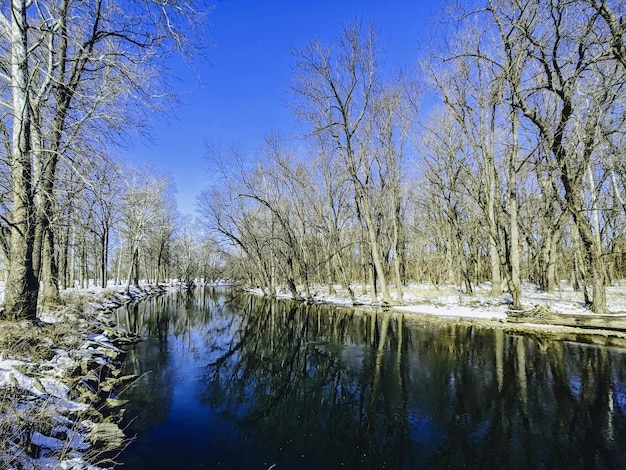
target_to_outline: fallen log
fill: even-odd
[[[534,309],[512,313],[507,316],[507,322],[518,323],[531,323],[589,329],[599,329],[626,332],[626,314],[622,313],[617,314],[564,314],[550,311],[547,307],[537,305]]]

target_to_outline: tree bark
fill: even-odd
[[[32,188],[31,121],[29,106],[28,81],[29,77],[27,51],[28,47],[27,32],[27,2],[23,0],[11,0],[12,21],[11,28],[11,54],[13,125],[11,167],[10,166],[12,207],[11,216],[11,237],[8,272],[5,297],[5,316],[9,319],[36,319],[39,284],[33,266],[33,257],[35,220],[34,201]]]
[[[103,233],[101,236],[101,264],[100,268],[101,274],[101,287],[106,289],[108,277],[107,274],[108,269],[108,260],[109,256],[108,254],[109,232],[109,227],[103,227]]]
[[[519,242],[519,229],[518,212],[517,189],[517,156],[519,143],[518,140],[518,121],[517,110],[512,107],[511,112],[511,121],[513,146],[509,156],[508,177],[509,236],[509,265],[510,277],[509,290],[512,297],[512,309],[521,309],[521,284],[520,265]]]

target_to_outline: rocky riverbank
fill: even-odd
[[[136,336],[117,329],[112,317],[112,312],[123,305],[165,293],[167,289],[159,286],[133,289],[129,292],[115,290],[66,292],[63,296],[63,304],[53,311],[41,312],[38,323],[24,322],[0,323],[0,467],[11,469],[95,469],[113,466],[115,458],[130,439],[119,426],[124,414],[124,400],[119,399],[120,393],[137,377],[121,375],[120,370],[128,346],[139,340]]]

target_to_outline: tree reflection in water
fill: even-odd
[[[131,429],[138,433],[138,441],[122,456],[129,462],[138,462],[136,453],[144,446],[141,463],[168,469],[159,453],[184,460],[189,468],[204,466],[275,468],[413,468],[580,467],[616,468],[626,456],[626,374],[624,350],[572,342],[543,340],[452,323],[430,325],[403,314],[316,306],[257,298],[224,290],[201,289],[196,292],[163,297],[130,312],[128,325],[148,338],[130,353],[126,373],[152,371],[131,390],[132,407],[129,413],[139,415]],[[180,424],[171,416],[181,412],[176,399],[180,382],[193,383],[193,392],[185,399],[195,418],[184,422],[206,436],[202,444],[182,443]],[[171,436],[158,444],[146,437],[156,429]]]

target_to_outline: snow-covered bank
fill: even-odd
[[[124,401],[117,398],[119,394],[135,377],[120,377],[120,367],[125,355],[124,347],[136,341],[136,337],[117,330],[110,317],[112,310],[128,303],[164,293],[166,289],[161,286],[127,291],[113,289],[84,291],[71,289],[63,293],[63,306],[55,310],[40,313],[36,325],[29,322],[0,322],[0,467],[10,469],[93,469],[111,467],[115,456],[129,440],[118,426],[124,414]]]
[[[398,303],[398,299],[395,289],[390,289],[392,297],[399,305],[392,306],[393,310],[416,315],[428,315],[447,318],[494,320],[500,322],[513,321],[515,315],[521,313],[510,310],[511,300],[507,294],[496,297],[491,297],[491,287],[489,283],[477,285],[472,296],[462,292],[455,286],[435,286],[427,284],[415,284],[404,287],[402,301]],[[584,307],[582,294],[574,290],[564,281],[554,293],[541,292],[535,285],[523,285],[522,305],[524,312],[546,311],[562,317],[586,317],[596,319],[602,317],[592,313]],[[611,314],[603,317],[614,320],[626,320],[626,281],[620,281],[607,288],[607,304]],[[314,286],[311,302],[342,306],[351,306],[352,302],[347,292],[336,284],[331,290],[329,286]],[[361,306],[380,306],[380,295],[376,304],[372,302],[369,294],[362,293],[362,286],[353,286],[353,290],[359,293],[355,300]],[[549,323],[543,318],[538,322],[529,321],[527,326],[548,327]],[[292,299],[292,294],[286,291],[279,291],[275,297]],[[252,294],[266,295],[261,289],[249,289]]]

